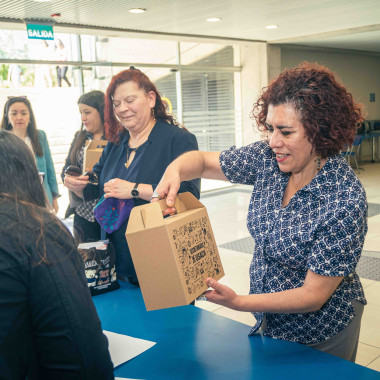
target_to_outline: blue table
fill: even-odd
[[[139,289],[123,282],[119,290],[93,297],[103,328],[110,331],[156,342],[157,344],[139,356],[120,366],[115,371],[115,376],[143,379],[189,379],[196,380],[227,379],[231,380],[244,379],[280,379],[305,380],[352,379],[359,380],[380,379],[380,373],[299,344],[276,340],[259,335],[248,337],[249,327],[245,325],[192,306],[187,306],[147,312]]]

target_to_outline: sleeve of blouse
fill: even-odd
[[[43,149],[43,153],[46,163],[47,172],[46,174],[46,178],[48,182],[53,198],[59,197],[58,185],[54,165],[52,158],[51,153],[46,134],[42,131],[39,131],[41,137]]]
[[[256,179],[257,174],[260,169],[265,170],[265,168],[273,165],[273,160],[271,151],[268,144],[262,141],[259,141],[243,147],[239,148],[238,149],[234,146],[227,150],[221,152],[219,161],[223,172],[229,181],[233,183],[253,185]]]
[[[357,200],[350,200],[344,204],[345,206],[329,212],[328,216],[322,225],[316,229],[315,237],[308,258],[307,265],[308,269],[320,275],[333,276],[347,276],[354,271],[360,258],[367,229],[367,204],[364,196]]]

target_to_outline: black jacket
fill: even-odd
[[[87,286],[82,260],[75,248],[75,244],[72,238],[62,232],[63,225],[45,214],[41,225],[33,220],[26,207],[0,197],[0,379],[25,379],[28,375],[28,380],[45,379],[113,379],[113,366],[109,356],[107,340],[102,333],[101,325]],[[36,246],[42,228],[44,232],[39,247],[45,242],[47,263],[42,262]]]
[[[151,184],[154,189],[161,179],[168,165],[175,159],[183,153],[194,150],[198,150],[198,144],[195,136],[189,132],[177,126],[169,124],[161,119],[157,121],[148,138],[148,143],[144,151],[144,154],[135,181],[144,184]],[[121,139],[121,144],[108,143],[104,150],[98,163],[93,167],[93,171],[97,173],[99,178],[99,186],[88,185],[84,190],[83,194],[85,201],[101,197],[104,193],[103,189],[106,182],[114,178],[114,172],[117,165],[124,150],[124,142],[128,141],[129,137],[128,131]],[[125,235],[128,219],[118,230],[109,236],[110,241],[114,244],[116,252],[116,270],[118,275],[125,276],[133,283],[137,285],[138,281]],[[181,182],[179,192],[190,192],[199,199],[200,195],[200,179]],[[148,203],[148,201],[141,199],[134,199],[135,206]]]
[[[158,184],[168,165],[175,159],[183,153],[194,150],[198,150],[198,144],[195,136],[189,132],[177,126],[169,124],[164,121],[158,119],[148,138],[148,144],[145,149],[141,164],[136,179],[136,183],[151,184],[155,188]],[[114,178],[114,172],[117,165],[123,152],[124,147],[122,142],[129,139],[129,132],[121,137],[121,144],[108,143],[104,150],[98,163],[93,167],[93,171],[97,173],[99,178],[99,187],[89,185],[84,190],[84,199],[89,200],[101,197],[104,193],[103,189],[106,182]],[[190,192],[199,199],[200,195],[200,178],[195,180],[182,182],[178,193],[186,192]],[[149,203],[142,199],[135,199],[135,206],[139,205]]]

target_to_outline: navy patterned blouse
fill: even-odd
[[[250,294],[273,293],[302,286],[308,270],[327,276],[344,276],[342,282],[321,309],[315,312],[286,314],[265,313],[267,325],[264,335],[271,337],[305,344],[318,343],[326,340],[344,329],[354,316],[354,311],[351,301],[355,299],[366,305],[362,286],[355,269],[361,254],[367,229],[367,203],[364,188],[346,161],[339,155],[330,158],[311,182],[296,193],[286,207],[282,208],[282,201],[290,174],[280,171],[269,144],[262,141],[237,149],[233,147],[221,153],[220,158],[221,168],[228,179],[234,183],[254,185],[247,217],[247,226],[255,242],[255,249],[250,269]],[[250,335],[257,331],[262,324],[264,313],[253,313],[257,322],[250,331]]]

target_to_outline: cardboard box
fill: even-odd
[[[217,280],[224,276],[224,272],[205,206],[191,194],[187,193],[178,194],[175,205],[178,214],[164,218],[161,212],[166,209],[165,200],[144,205],[133,208],[129,219],[126,236],[137,275],[147,311],[189,304],[208,289],[204,279],[211,277]]]
[[[84,153],[83,172],[84,173],[87,171],[91,171],[93,167],[99,160],[104,148],[107,144],[107,140],[88,140],[88,142],[84,149]]]

